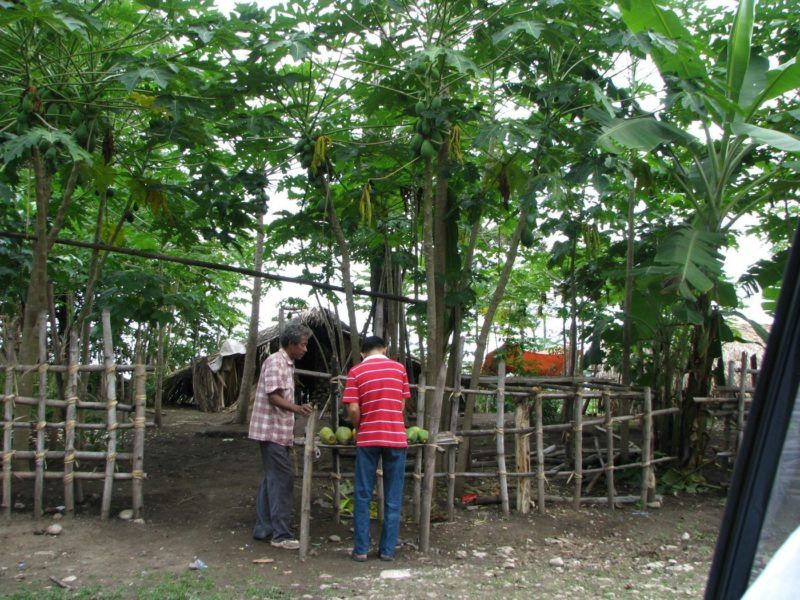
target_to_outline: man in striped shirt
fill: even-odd
[[[342,400],[352,423],[357,429],[354,504],[354,546],[351,556],[355,561],[366,561],[369,544],[369,506],[375,483],[378,460],[382,459],[384,494],[384,518],[379,545],[379,555],[382,560],[393,560],[399,532],[407,444],[404,421],[404,402],[410,395],[407,373],[403,365],[385,356],[386,345],[379,336],[369,336],[362,343],[363,361],[349,371]]]

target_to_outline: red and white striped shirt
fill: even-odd
[[[392,360],[381,354],[367,355],[364,360],[349,371],[342,401],[346,403],[359,402],[360,419],[357,435],[357,446],[383,446],[401,448],[407,447],[403,410],[405,399],[410,397],[410,391],[406,368],[400,363]]]

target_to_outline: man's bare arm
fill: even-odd
[[[276,389],[268,395],[268,399],[271,404],[285,410],[306,416],[312,412],[313,408],[310,404],[297,405],[287,400],[283,396],[283,389]]]
[[[346,404],[348,416],[354,428],[358,428],[360,421],[360,408],[358,402],[352,402]]]

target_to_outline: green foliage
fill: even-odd
[[[658,478],[658,487],[659,493],[667,494],[680,493],[694,494],[701,493],[705,493],[712,490],[719,489],[719,487],[708,482],[702,474],[696,470],[670,468]]]
[[[574,322],[586,367],[632,358],[637,383],[668,390],[676,369],[687,363],[689,332],[709,327],[717,313],[737,309],[736,288],[723,276],[721,257],[741,216],[752,215],[777,257],[755,266],[738,284],[774,299],[797,199],[797,103],[792,94],[800,85],[797,45],[789,27],[772,32],[784,9],[743,0],[736,15],[690,3],[623,0],[617,12],[599,0],[502,4],[418,2],[412,12],[394,2],[345,3],[320,0],[262,8],[248,3],[223,16],[209,3],[110,2],[93,5],[76,1],[11,3],[0,11],[0,200],[0,229],[31,232],[38,215],[61,236],[232,264],[250,264],[256,219],[272,196],[284,197],[269,215],[265,263],[278,270],[296,266],[308,280],[341,284],[342,251],[334,241],[337,220],[354,265],[369,265],[375,288],[382,272],[397,271],[396,292],[427,298],[421,203],[427,185],[435,197],[437,258],[432,279],[443,287],[438,317],[448,331],[458,313],[469,336],[488,310],[517,227],[521,245],[495,319],[498,335],[541,350],[563,345],[562,331]],[[109,307],[120,339],[152,336],[164,323],[172,326],[174,364],[214,348],[219,336],[242,331],[243,315],[233,300],[244,295],[240,277],[55,245],[49,255],[47,279],[54,281],[54,303],[68,323],[85,308],[90,322]],[[25,303],[32,245],[0,238],[0,312],[16,317]],[[625,233],[628,203],[634,207],[633,306],[622,315],[626,284]],[[657,64],[662,81],[637,81],[645,56]],[[425,331],[427,303],[407,313]],[[640,102],[646,95],[663,101],[657,111],[645,113]],[[622,322],[629,317],[632,348],[622,349]],[[37,182],[51,187],[50,202],[36,201]],[[319,293],[314,299],[338,304],[336,296]],[[628,79],[612,74],[629,62]]]

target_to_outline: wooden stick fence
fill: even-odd
[[[717,458],[726,458],[732,461],[737,456],[743,434],[755,387],[755,379],[759,373],[756,362],[756,357],[743,352],[740,357],[738,363],[733,360],[728,361],[727,370],[727,384],[715,388],[715,395],[707,397],[695,397],[694,401],[706,415],[714,419],[722,419],[723,436],[721,448],[714,453]]]
[[[493,386],[479,389],[466,389],[457,384],[452,388],[441,386],[442,373],[438,374],[440,389],[450,390],[451,418],[448,431],[441,432],[429,444],[417,444],[409,446],[409,454],[414,454],[413,469],[404,475],[414,481],[412,495],[414,520],[420,525],[421,549],[427,548],[433,492],[432,481],[447,478],[447,517],[453,520],[455,500],[452,486],[456,477],[498,480],[500,509],[509,514],[509,479],[517,484],[517,510],[527,512],[534,503],[540,514],[544,514],[547,502],[570,502],[575,509],[582,505],[605,504],[612,508],[621,503],[639,503],[647,507],[655,498],[654,465],[672,462],[676,457],[652,458],[653,419],[658,416],[675,414],[679,408],[653,410],[650,389],[633,390],[603,381],[560,378],[554,383],[544,378],[505,378],[505,362],[498,361],[499,376],[480,383]],[[340,481],[354,478],[354,473],[341,471],[341,453],[355,450],[352,446],[319,444],[314,429],[307,426],[305,438],[294,441],[304,449],[304,463],[302,507],[310,506],[311,482],[314,478],[330,480],[334,487],[336,518],[339,519]],[[494,460],[483,462],[496,468],[489,471],[455,472],[455,452],[459,438],[495,436]],[[497,410],[493,428],[457,431],[459,402],[467,393],[495,396]],[[614,432],[615,426],[639,421],[641,429],[641,448],[632,442],[624,449],[628,455],[639,456],[639,460],[622,462],[623,448],[617,442],[622,436]],[[544,405],[546,401],[572,402],[574,416],[570,422],[544,425]],[[640,469],[642,482],[639,494],[618,495],[614,473],[630,469]],[[417,389],[417,424],[421,426],[429,391],[434,391],[437,386],[428,386],[422,376],[418,385],[410,386]],[[314,448],[332,451],[331,472],[312,472]],[[568,460],[564,445],[545,444],[546,434],[569,434],[572,460]],[[302,538],[307,538],[310,524],[310,512],[305,510],[301,515],[301,557],[309,551]],[[570,496],[548,493],[548,481],[565,481],[572,489]],[[506,438],[514,435],[516,470],[509,472],[507,466]],[[514,427],[505,428],[505,401],[516,402]],[[433,454],[437,449],[446,453],[445,471],[436,471]],[[601,476],[605,478],[607,492],[602,496],[588,495]],[[333,399],[332,425],[338,425],[339,404]],[[530,479],[536,479],[536,501],[531,500]],[[613,414],[621,406],[630,406],[630,414]],[[594,407],[592,415],[585,413],[589,400]],[[591,435],[593,449],[586,446],[586,436]],[[342,378],[331,377],[332,387]],[[378,503],[382,504],[381,491],[377,488]],[[313,373],[314,377],[327,377],[326,373]],[[432,483],[423,486],[423,477]],[[586,477],[592,480],[584,488]],[[536,385],[525,385],[532,380]]]
[[[653,430],[653,418],[678,412],[678,408],[652,410],[649,387],[639,392],[612,385],[603,385],[601,389],[594,388],[599,382],[568,379],[574,389],[542,390],[541,378],[504,378],[504,365],[501,360],[498,364],[498,377],[491,380],[497,383],[497,389],[462,390],[463,393],[495,394],[497,398],[497,417],[494,429],[477,429],[455,432],[460,437],[496,436],[496,471],[456,472],[454,477],[473,478],[496,478],[498,482],[500,504],[507,495],[508,478],[517,480],[518,510],[522,511],[530,478],[537,480],[536,504],[540,513],[544,514],[546,501],[569,501],[576,509],[582,504],[607,503],[612,509],[617,503],[640,502],[645,506],[654,500],[655,490],[654,465],[674,461],[676,457],[652,458]],[[624,424],[640,421],[643,440],[641,449],[629,444],[641,457],[639,461],[614,464],[622,454],[615,451],[614,423]],[[572,454],[571,469],[564,460],[554,468],[548,469],[544,438],[546,433],[567,432],[571,435]],[[632,468],[643,470],[640,495],[618,496],[613,473]],[[573,403],[573,420],[569,423],[543,425],[543,403],[549,400]],[[583,482],[586,477],[593,476],[592,487],[601,474],[606,478],[606,495],[598,498],[584,495]],[[507,472],[505,468],[505,437],[509,435],[516,435],[516,472]],[[573,485],[571,497],[565,498],[545,493],[548,480],[565,480]],[[514,428],[505,428],[500,425],[503,412],[503,398],[518,402]],[[587,453],[584,438],[586,432],[595,429],[601,431],[605,438],[604,448]],[[614,399],[641,403],[641,410],[631,414],[613,415]],[[604,414],[600,417],[584,417],[584,410],[587,400],[597,400],[598,407]],[[521,415],[529,410],[531,404],[535,417],[534,426],[527,425]],[[533,381],[539,384],[524,391],[518,387],[518,381]],[[534,435],[534,451],[520,439]],[[599,468],[585,467],[586,460],[595,460],[601,464]],[[560,377],[557,386],[562,387],[566,382]],[[531,470],[530,461],[535,458],[535,470]]]
[[[75,515],[76,485],[81,479],[102,481],[101,518],[106,520],[110,514],[115,481],[131,481],[133,518],[140,518],[143,506],[145,428],[154,424],[145,422],[145,384],[147,373],[153,369],[141,364],[141,353],[137,353],[137,365],[117,365],[114,359],[109,312],[103,311],[102,318],[104,365],[78,365],[78,340],[75,334],[70,335],[67,365],[52,365],[48,363],[46,314],[42,313],[37,321],[39,346],[38,363],[34,365],[21,365],[16,363],[11,336],[5,331],[6,364],[4,369],[3,406],[2,503],[4,515],[10,516],[13,505],[12,480],[33,480],[33,516],[40,519],[44,511],[45,481],[62,480],[65,513]],[[79,378],[80,374],[101,373],[104,402],[82,401],[78,396]],[[119,374],[132,372],[133,404],[118,404],[117,399],[117,381]],[[38,375],[35,396],[22,396],[15,393],[17,376],[34,370]],[[105,431],[104,450],[87,450],[79,448],[79,432]],[[48,398],[48,373],[67,373],[63,399]],[[14,447],[13,429],[31,429],[34,433],[34,449]],[[120,453],[119,444],[123,441],[118,432],[132,430],[132,451]],[[79,422],[84,411],[104,414],[103,423]],[[63,409],[63,420],[47,421],[48,408]],[[99,470],[81,470],[82,466],[99,462],[104,463]],[[48,462],[61,461],[64,469],[58,471],[48,468]],[[63,448],[47,447],[54,440],[63,440]],[[131,464],[130,472],[120,471],[120,461]],[[46,430],[61,430],[62,436],[46,436]],[[15,416],[17,406],[27,408]],[[32,468],[26,467],[24,461],[32,461]]]

